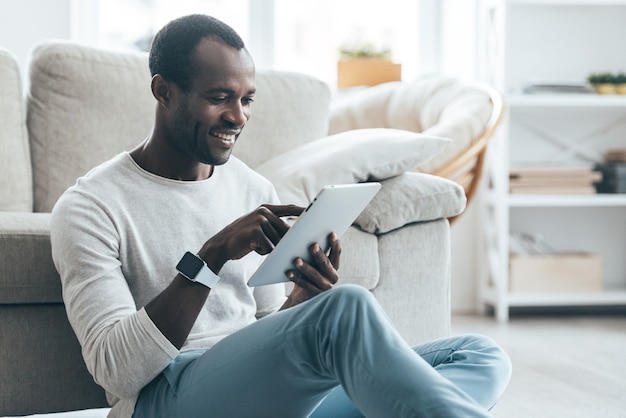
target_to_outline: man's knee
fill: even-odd
[[[501,346],[490,337],[482,335],[470,334],[463,336],[466,340],[463,348],[473,353],[473,361],[480,366],[485,379],[490,382],[494,392],[492,395],[494,399],[491,407],[495,403],[509,383],[512,372],[512,364],[508,355]]]
[[[464,349],[469,350],[477,354],[479,357],[478,361],[492,364],[507,381],[510,376],[512,367],[511,362],[509,357],[502,347],[491,338],[487,336],[475,334],[469,334],[462,336],[465,340],[463,347]]]
[[[345,284],[334,287],[333,291],[336,295],[340,295],[343,297],[354,298],[358,299],[369,298],[373,298],[373,296],[369,290],[362,286],[353,284]]]
[[[361,305],[377,305],[377,301],[370,291],[361,286],[352,284],[347,284],[338,286],[327,292],[330,300],[334,303],[342,305],[352,305],[356,306]]]
[[[350,284],[346,284],[334,288],[322,294],[321,302],[323,311],[322,315],[328,315],[328,319],[335,324],[341,323],[345,325],[353,327],[367,323],[372,325],[371,321],[379,322],[388,320],[379,304],[371,292],[362,286]]]

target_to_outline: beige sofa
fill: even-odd
[[[63,42],[41,44],[32,55],[28,92],[24,94],[16,62],[9,52],[0,50],[0,381],[0,416],[38,414],[87,409],[91,410],[57,416],[105,417],[107,404],[102,390],[94,383],[83,364],[78,343],[65,316],[59,280],[50,256],[49,213],[60,194],[88,169],[141,141],[150,132],[155,103],[149,90],[150,79],[146,56],[98,50]],[[381,161],[383,151],[362,152],[356,133],[353,141],[340,159],[351,172],[337,174],[340,181],[377,177],[383,184],[382,190],[342,240],[344,250],[340,272],[342,282],[359,283],[372,291],[408,342],[415,343],[449,334],[450,233],[447,218],[462,212],[466,203],[462,188],[450,181],[422,173],[405,173],[409,164],[426,161],[442,142],[411,143],[400,160],[384,166],[382,171],[369,167]],[[278,157],[308,144],[335,144],[348,139],[328,139],[329,112],[332,95],[328,86],[316,79],[300,74],[259,71],[253,116],[241,137],[234,153],[253,168],[261,167],[280,189],[297,177],[311,180],[328,173],[325,156],[312,165],[314,151],[296,152],[303,164],[287,179],[274,170],[282,162]]]

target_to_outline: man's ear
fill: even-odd
[[[167,108],[170,101],[172,85],[159,74],[157,74],[152,77],[151,86],[152,93],[155,98],[159,103]]]

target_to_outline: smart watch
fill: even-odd
[[[209,288],[213,288],[217,284],[220,279],[206,264],[200,257],[188,251],[187,251],[176,266],[176,268],[184,277],[193,282],[199,283]]]

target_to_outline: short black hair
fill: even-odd
[[[193,73],[192,56],[196,47],[203,38],[212,37],[222,40],[226,44],[238,50],[245,48],[244,42],[234,29],[225,23],[211,16],[200,14],[183,16],[169,22],[157,33],[153,39],[149,55],[149,66],[152,76],[159,74],[169,81],[174,81],[183,91],[188,91]]]

